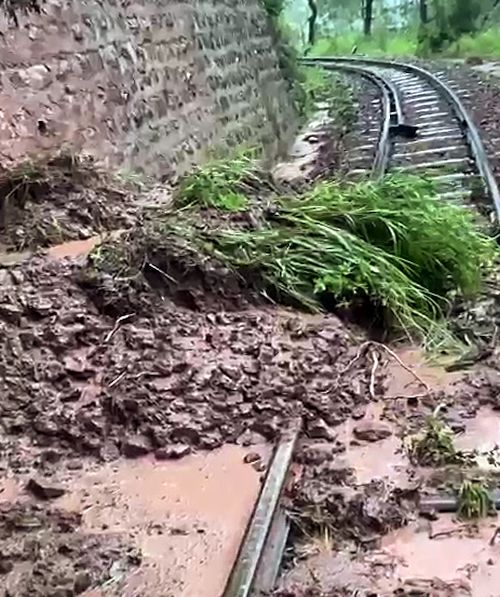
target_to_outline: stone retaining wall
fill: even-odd
[[[222,145],[234,146],[244,142],[263,142],[274,152],[280,142],[283,146],[295,131],[296,115],[279,69],[268,20],[258,0],[193,0],[189,2],[165,0],[40,0],[41,13],[16,11],[16,22],[4,15],[0,17],[0,152],[3,167],[32,155],[67,145],[76,152],[88,151],[112,166],[143,170],[158,176],[167,176],[203,159],[209,150]]]

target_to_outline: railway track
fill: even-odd
[[[371,124],[366,136],[352,151],[350,162],[359,165],[350,172],[354,175],[379,177],[390,171],[400,171],[424,175],[433,180],[441,198],[467,205],[479,195],[490,200],[490,214],[492,222],[500,222],[500,192],[477,129],[452,87],[420,67],[391,61],[351,58],[303,59],[304,65],[342,71],[364,78],[380,90],[380,99],[373,101],[373,108],[380,111],[380,119],[370,117]],[[301,422],[297,420],[291,423],[277,446],[252,517],[223,597],[257,597],[270,594],[276,582],[288,535],[289,525],[280,502],[289,474],[294,448],[300,432]],[[445,496],[421,502],[421,507],[447,513],[456,509],[456,498]],[[492,496],[496,507],[500,508],[500,495]]]
[[[500,192],[477,129],[453,88],[431,73],[414,65],[384,60],[337,57],[333,58],[315,58],[302,60],[304,65],[343,71],[366,78],[380,90],[381,106],[377,101],[374,110],[381,110],[380,122],[374,124],[360,144],[352,149],[351,164],[355,165],[350,174],[362,176],[369,174],[378,177],[389,171],[400,171],[423,175],[433,180],[441,197],[463,203],[477,198],[478,193],[487,196],[491,204],[490,216],[492,221],[498,222],[500,218]],[[376,158],[372,159],[374,145],[376,145]]]

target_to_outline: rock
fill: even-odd
[[[6,559],[0,558],[0,574],[7,574],[13,569],[13,565],[12,561]]]
[[[185,444],[175,444],[160,448],[155,451],[155,458],[159,460],[178,459],[182,458],[190,454],[191,450],[190,446]]]
[[[248,464],[251,464],[257,462],[261,460],[261,456],[257,453],[255,452],[251,452],[247,454],[244,457],[243,461]]]
[[[365,405],[359,405],[354,408],[354,409],[351,414],[351,416],[354,420],[358,420],[362,419],[365,415],[367,410]]]
[[[186,425],[181,425],[173,430],[171,435],[174,440],[186,440],[193,444],[197,444],[200,440],[200,435],[198,429],[190,424],[184,424]]]
[[[87,590],[90,586],[92,582],[92,579],[89,573],[84,571],[79,571],[81,572],[76,573],[74,580],[74,590],[75,594],[80,594]]]
[[[38,433],[44,435],[53,436],[58,434],[59,429],[57,425],[53,420],[47,419],[40,415],[33,422],[33,429]]]
[[[382,422],[378,421],[365,420],[360,422],[354,427],[353,432],[354,436],[359,440],[370,442],[375,442],[386,438],[392,435],[392,430],[390,426]]]
[[[1,317],[10,322],[17,325],[20,323],[21,317],[23,311],[20,307],[10,304],[0,304],[0,317]]]
[[[336,435],[323,419],[319,418],[309,423],[307,427],[308,436],[315,439],[323,439],[333,441],[336,439]]]
[[[60,497],[65,494],[66,490],[59,486],[53,484],[47,480],[31,478],[28,482],[26,486],[26,490],[32,493],[36,497],[40,499],[54,499]]]
[[[263,472],[265,471],[267,467],[266,466],[263,462],[259,461],[257,462],[252,463],[252,467],[258,472]]]
[[[142,436],[134,436],[124,440],[121,446],[121,451],[124,456],[128,458],[135,458],[143,456],[149,453],[151,450],[150,446],[146,439]]]

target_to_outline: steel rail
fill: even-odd
[[[486,191],[493,204],[496,213],[497,221],[500,221],[500,191],[493,171],[490,164],[478,130],[459,97],[449,86],[424,68],[415,65],[389,60],[365,58],[341,57],[323,57],[319,58],[308,58],[306,63],[323,65],[334,64],[361,64],[394,69],[415,74],[426,80],[444,98],[451,107],[462,129],[478,171],[482,179]]]
[[[273,583],[279,568],[285,546],[288,527],[285,522],[279,504],[292,458],[294,449],[300,432],[302,421],[296,418],[284,433],[274,453],[270,466],[237,558],[222,597],[250,597],[258,587],[255,586],[259,574],[262,582]],[[268,546],[270,540],[275,545]],[[267,553],[268,561],[263,561]]]
[[[372,168],[372,174],[373,178],[379,178],[384,175],[389,164],[389,156],[391,149],[391,128],[392,124],[391,109],[394,103],[398,121],[403,118],[403,112],[400,99],[396,89],[392,82],[368,69],[355,66],[331,64],[327,62],[319,66],[328,70],[340,70],[358,75],[368,80],[379,89],[382,96],[382,124],[377,145],[377,151]],[[316,60],[305,59],[300,62],[306,66],[317,66],[318,62]]]

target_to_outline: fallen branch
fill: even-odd
[[[106,336],[103,343],[107,343],[111,340],[122,324],[130,319],[135,316],[135,312],[130,314],[124,315],[119,317],[116,321],[113,328]]]
[[[373,363],[371,374],[369,387],[370,395],[372,399],[375,399],[375,392],[376,372],[378,367],[379,361],[379,357],[377,352],[373,351],[372,355]]]

